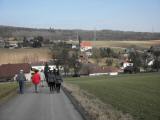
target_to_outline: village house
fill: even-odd
[[[102,67],[95,64],[89,63],[87,64],[83,64],[81,71],[80,69],[80,74],[83,75],[95,76],[104,75],[118,75],[119,71],[119,69],[115,67],[111,66],[104,66]]]
[[[27,80],[30,81],[31,79],[31,73],[30,75],[31,68],[30,64],[26,63],[22,63],[18,64],[4,64],[0,65],[0,81],[11,81],[15,80],[16,75],[18,74],[20,70],[23,70]]]
[[[44,70],[44,69],[46,62],[42,61],[37,62],[31,63],[32,70],[33,69],[40,70],[38,71]],[[57,69],[56,67],[57,66],[49,62],[48,65],[50,68],[50,70]],[[60,66],[59,69],[62,70],[63,70],[63,67]]]
[[[107,67],[98,67],[92,68],[89,74],[89,76],[93,76],[106,75],[118,75],[118,68],[110,66],[105,66]]]
[[[83,52],[88,51],[86,50],[91,50],[93,47],[92,43],[89,41],[82,41],[80,44],[80,51]]]
[[[124,69],[129,66],[133,66],[133,63],[132,62],[124,61],[122,64],[121,70],[122,69]]]

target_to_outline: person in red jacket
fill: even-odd
[[[41,78],[40,77],[40,73],[39,75],[38,70],[35,70],[35,72],[33,76],[32,77],[32,81],[35,86],[35,92],[38,93],[38,85],[40,82]]]

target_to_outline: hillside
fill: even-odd
[[[76,40],[77,38],[77,33],[78,33],[81,39],[84,40],[94,40],[92,39],[95,38],[96,35],[96,40],[155,40],[160,39],[160,33],[139,32],[125,31],[121,31],[103,30],[97,30],[96,32],[93,30],[71,30],[53,29],[44,29],[28,28],[18,27],[4,26],[0,26],[0,37],[8,37],[13,36],[17,37],[32,36],[42,36],[46,39],[57,40],[70,40],[68,39]]]

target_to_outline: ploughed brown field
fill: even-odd
[[[0,51],[0,64],[16,63],[32,62],[40,60],[41,61],[45,61],[50,59],[51,58],[50,54],[50,50],[47,48],[30,48],[22,49],[24,48],[18,49],[7,49],[1,48]]]

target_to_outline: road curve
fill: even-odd
[[[80,114],[76,111],[74,107],[62,90],[61,93],[50,93],[47,87],[41,88],[39,93],[35,93],[32,91],[34,91],[33,87],[29,89],[22,95],[19,95],[0,107],[0,120],[83,120]]]

